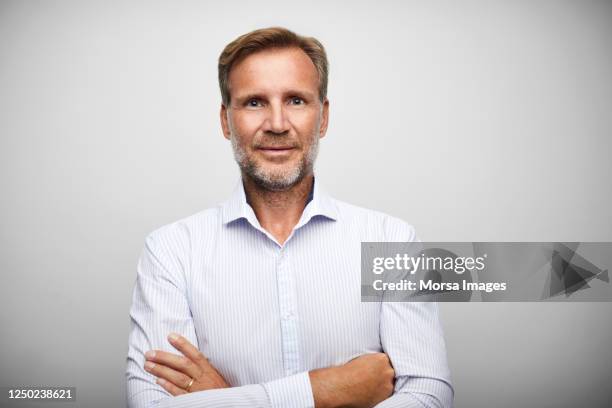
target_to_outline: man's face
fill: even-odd
[[[317,70],[308,56],[298,48],[284,48],[260,51],[247,57],[232,68],[229,75],[230,105],[221,107],[221,120],[224,136],[231,141],[235,157],[242,171],[259,185],[267,190],[280,191],[289,189],[311,172],[318,149],[318,140],[326,134],[328,116],[328,101],[320,102],[318,92],[319,82]]]

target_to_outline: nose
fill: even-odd
[[[263,130],[267,132],[279,134],[283,134],[289,131],[290,123],[288,119],[287,114],[282,103],[270,103],[266,118],[264,122]]]

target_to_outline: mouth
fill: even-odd
[[[262,146],[257,148],[257,151],[258,150],[265,154],[270,155],[277,156],[284,155],[290,153],[294,150],[295,150],[295,147],[291,146]]]

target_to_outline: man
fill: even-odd
[[[222,94],[221,121],[224,136],[230,140],[242,176],[233,195],[227,202],[156,230],[148,236],[139,264],[131,311],[132,321],[127,363],[128,406],[133,407],[449,407],[453,402],[444,342],[436,308],[434,303],[362,303],[360,296],[360,242],[365,241],[416,241],[414,229],[398,219],[331,199],[321,188],[312,171],[320,140],[326,133],[330,111],[327,96],[327,58],[323,47],[316,39],[303,37],[282,28],[268,28],[245,34],[226,46],[219,59],[219,80]]]

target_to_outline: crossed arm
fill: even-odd
[[[374,353],[361,356],[341,366],[319,369],[308,372],[315,406],[321,408],[344,407],[371,407],[389,397],[393,391],[394,371],[385,353]],[[231,388],[229,384],[200,351],[185,338],[173,333],[167,339],[182,355],[175,354],[159,350],[150,351],[145,354],[147,360],[144,366],[147,371],[157,377],[156,382],[172,395],[177,396],[198,392]]]
[[[318,408],[349,407],[371,407],[376,406],[380,408],[405,407],[450,407],[452,395],[445,394],[443,389],[436,392],[442,396],[442,400],[433,395],[422,393],[401,392],[407,384],[397,384],[400,391],[392,396],[394,390],[395,372],[387,355],[383,353],[374,353],[360,356],[343,365],[313,370],[308,373],[314,404],[300,402],[296,399],[273,405],[286,406],[314,406]],[[268,396],[258,392],[250,386],[232,388],[217,370],[198,349],[182,336],[173,333],[168,336],[168,342],[181,354],[176,354],[160,350],[151,350],[145,353],[146,361],[144,365],[145,370],[156,377],[156,382],[174,397],[183,396],[192,393],[198,393],[195,402],[217,407],[236,406],[243,402],[247,406],[271,406]],[[173,407],[192,406],[190,399],[183,397],[181,401],[169,397],[159,401],[157,407]]]
[[[177,272],[178,266],[156,249],[154,240],[148,240],[138,268],[138,274],[131,312],[131,328],[127,368],[128,406],[132,408],[255,407],[333,407],[338,406],[391,408],[398,407],[452,407],[452,389],[449,385],[445,349],[435,304],[403,303],[382,303],[380,333],[383,352],[362,356],[341,366],[331,367],[301,373],[265,383],[231,387],[194,345],[196,336],[183,282]],[[168,341],[181,355],[162,350],[168,330],[184,334]],[[410,328],[406,325],[405,316],[411,316]],[[172,299],[172,303],[160,303],[158,299]],[[146,351],[154,351],[155,355],[146,355]],[[160,328],[160,315],[165,324]],[[156,364],[151,369],[146,362]]]
[[[306,387],[310,386],[312,401],[300,399],[299,383],[290,378],[281,380],[275,385],[286,387],[286,398],[275,398],[266,385],[251,385],[232,388],[219,372],[198,349],[182,336],[173,333],[168,336],[168,342],[181,354],[176,354],[160,350],[151,350],[145,353],[144,370],[156,377],[156,383],[173,396],[178,398],[166,397],[155,402],[155,407],[191,407],[202,404],[209,407],[248,406],[266,407],[273,406],[290,406],[326,408],[339,407],[377,407],[381,408],[406,407],[450,407],[452,403],[452,391],[448,385],[440,382],[439,389],[430,388],[432,394],[410,391],[411,384],[402,377],[395,385],[398,392],[393,395],[396,374],[387,355],[383,353],[366,354],[356,358],[343,365],[319,369],[308,372]],[[436,385],[436,381],[429,379],[429,385]],[[308,390],[302,390],[305,395],[309,395]]]

